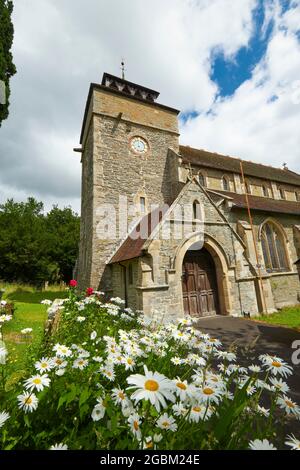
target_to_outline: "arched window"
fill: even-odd
[[[247,181],[245,181],[245,190],[247,194],[251,195],[251,186],[249,182]]]
[[[203,173],[199,172],[198,176],[198,180],[201,186],[206,186],[206,179]]]
[[[193,219],[195,219],[200,220],[201,218],[201,211],[200,204],[196,199],[193,203]]]
[[[269,197],[269,188],[265,185],[264,184],[262,188],[263,194],[264,197]]]
[[[268,222],[262,227],[261,238],[262,247],[266,270],[269,272],[285,272],[290,270],[287,255],[284,236],[277,226],[273,222]]]
[[[282,200],[285,200],[286,198],[285,190],[284,189],[280,187],[279,189],[280,197]]]
[[[146,201],[145,197],[140,197],[140,210],[141,214],[144,214],[146,211]]]
[[[224,191],[230,191],[230,186],[228,177],[224,176],[223,175],[222,182],[222,186]]]

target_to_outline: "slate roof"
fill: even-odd
[[[274,200],[274,199],[255,196],[249,195],[249,199],[250,207],[252,210],[268,212],[277,213],[281,213],[295,215],[300,215],[300,203],[298,202],[282,200]],[[233,203],[233,209],[243,208],[243,209],[247,208],[246,198],[244,194],[239,194],[230,192],[220,191],[218,189],[217,193],[223,194],[231,198]]]
[[[143,246],[146,241],[159,223],[162,219],[163,215],[166,213],[167,207],[163,206],[162,208],[158,208],[143,217],[141,221],[122,243],[116,252],[111,259],[108,264],[117,263],[128,260],[136,258],[143,254]],[[142,227],[142,234],[141,232]]]
[[[242,160],[245,175],[281,183],[285,183],[293,185],[300,185],[300,175],[290,170],[277,168],[232,157],[206,151],[186,146],[180,146],[180,153],[184,163],[189,163],[192,165],[202,166],[214,169],[241,174],[240,163]]]

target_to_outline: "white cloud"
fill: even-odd
[[[300,102],[295,99],[297,95],[297,85],[300,89],[299,77],[300,57],[300,45],[294,30],[282,29],[283,25],[287,28],[287,13],[281,18],[275,18],[276,26],[265,56],[254,70],[252,78],[244,83],[238,88],[233,96],[222,100],[213,105],[211,115],[200,115],[196,118],[188,121],[181,129],[183,142],[189,145],[236,156],[251,160],[276,166],[281,166],[283,162],[287,162],[290,168],[300,172],[300,134],[299,130],[300,110]]]

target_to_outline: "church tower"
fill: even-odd
[[[92,287],[110,292],[110,274],[107,264],[126,235],[124,227],[120,228],[120,222],[129,206],[135,205],[141,213],[147,212],[152,204],[169,203],[172,198],[168,159],[169,148],[178,153],[179,149],[178,115],[179,111],[156,102],[160,93],[109,74],[104,73],[101,84],[91,84],[86,105],[80,141],[82,156],[82,177],[81,230],[78,266],[78,278],[80,288]],[[108,210],[107,218],[111,217],[108,225],[116,223],[116,231],[113,237],[104,237],[100,226],[104,209],[109,204],[115,210]],[[123,205],[126,199],[127,208]],[[123,202],[120,206],[120,197]]]

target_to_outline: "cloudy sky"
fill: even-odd
[[[78,144],[83,113],[90,82],[99,82],[104,71],[119,75],[121,57],[126,59],[126,79],[160,91],[160,102],[181,109],[181,143],[276,166],[286,162],[291,170],[300,171],[300,0],[71,0],[14,0],[15,8],[13,18],[15,28],[14,57],[18,72],[12,81],[12,93],[9,119],[0,127],[0,203],[11,197],[21,201],[31,195],[45,202],[46,210],[56,203],[60,206],[70,205],[78,212],[80,207],[80,156],[71,150]]]

